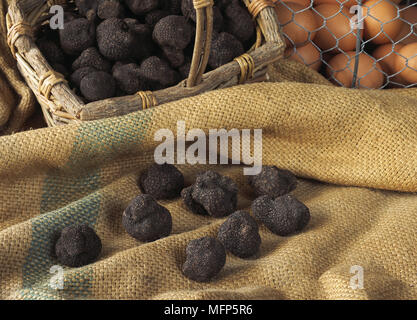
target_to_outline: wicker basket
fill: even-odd
[[[67,0],[17,0],[10,5],[6,18],[8,34],[8,43],[13,55],[16,59],[19,70],[34,93],[42,108],[47,124],[51,126],[98,119],[122,115],[219,88],[224,88],[256,79],[264,79],[266,75],[266,65],[282,57],[285,47],[285,43],[282,39],[272,1],[260,0],[243,0],[249,11],[257,22],[257,39],[251,50],[233,61],[205,74],[211,43],[213,24],[213,0],[193,0],[197,15],[195,44],[189,77],[175,86],[152,92],[148,91],[126,96],[107,99],[84,104],[78,96],[71,90],[63,76],[53,70],[35,44],[36,31],[50,19],[49,8],[54,5],[65,5]]]

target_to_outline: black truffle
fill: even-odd
[[[159,0],[125,0],[126,5],[127,5],[132,12],[136,15],[142,15],[147,13],[159,7]]]
[[[89,101],[94,101],[106,99],[114,96],[116,91],[116,85],[114,80],[112,76],[105,72],[101,71],[97,71],[86,75],[83,77],[80,83],[80,90],[83,96]]]
[[[252,204],[252,210],[255,217],[265,224],[266,227],[272,232],[281,236],[286,236],[302,230],[308,223],[310,219],[310,213],[308,208],[302,203],[290,194],[288,194],[274,199],[273,197],[266,195],[257,198]]]
[[[42,37],[44,38],[40,38],[37,42],[37,45],[39,49],[49,63],[52,64],[56,63],[63,64],[67,61],[66,60],[64,53],[60,47],[53,41],[46,38],[46,37]]]
[[[228,215],[235,211],[237,206],[237,196],[238,188],[234,181],[228,177],[219,174],[213,171],[206,171],[198,175],[194,185],[184,189],[181,193],[184,202],[189,209],[195,213],[200,214],[207,214],[214,217],[223,217]]]
[[[99,4],[97,10],[97,14],[99,18],[103,20],[111,18],[124,18],[125,14],[125,11],[123,6],[119,0],[101,0]]]
[[[175,198],[180,196],[180,193],[184,186],[184,178],[182,174],[174,165],[168,164],[152,164],[147,170],[142,173],[139,180],[139,184],[144,193],[150,194],[156,199],[170,199]]]
[[[90,47],[82,52],[80,56],[73,62],[72,67],[73,70],[76,70],[80,68],[87,67],[92,67],[96,69],[96,70],[108,72],[111,70],[111,66],[110,62],[103,57],[98,51],[95,47]]]
[[[259,234],[259,229],[255,219],[250,216],[246,211],[236,211],[228,217],[226,221],[220,226],[217,239],[223,244],[225,248],[233,254],[241,258],[247,258],[252,256],[258,252],[261,242],[261,238]]]
[[[69,74],[68,70],[66,66],[60,63],[55,63],[51,65],[51,66],[55,71],[61,74],[66,78],[70,75]]]
[[[157,22],[163,18],[171,14],[170,13],[170,12],[163,10],[155,10],[151,12],[150,11],[147,15],[146,13],[145,20],[146,24],[148,24],[153,29]]]
[[[148,89],[146,82],[141,78],[138,65],[134,63],[123,64],[118,62],[114,65],[113,70],[113,77],[116,81],[117,87],[127,94],[133,94],[139,91],[146,90]]]
[[[77,225],[65,227],[61,232],[55,244],[55,255],[58,261],[62,264],[71,267],[80,267],[94,262],[100,254],[102,248],[102,244],[100,239],[92,228],[85,224]]]
[[[189,279],[200,282],[206,282],[210,280],[218,274],[224,266],[226,261],[226,252],[221,242],[214,238],[210,237],[203,237],[198,239],[190,241],[186,249],[186,260],[182,268],[183,274]]]
[[[255,28],[254,23],[251,16],[246,8],[243,8],[238,2],[233,2],[225,8],[224,13],[225,31],[235,36],[239,40],[244,43],[252,38],[255,33]]]
[[[170,212],[165,208],[157,203],[151,195],[142,194],[133,199],[133,200],[126,209],[123,214],[122,221],[123,226],[129,235],[140,241],[147,242],[153,241],[167,236],[171,233],[172,227],[172,220]]]
[[[181,16],[171,15],[161,19],[157,22],[153,31],[153,40],[157,43],[162,47],[170,47],[182,50],[187,47],[190,42],[192,38],[193,32],[193,28],[188,23],[185,17]]]
[[[231,61],[235,58],[243,54],[244,50],[243,46],[240,41],[236,39],[233,35],[223,32],[214,37],[211,46],[210,54],[208,63],[211,68],[215,69]]]
[[[65,51],[64,52],[70,55],[77,55],[86,49],[94,45],[96,36],[95,24],[84,18],[78,18],[65,23],[65,28],[59,30],[61,48]]]
[[[116,18],[110,18],[100,23],[97,28],[97,41],[100,53],[108,59],[116,61],[126,60],[132,57],[134,48],[141,45],[138,41],[135,33],[131,31],[128,25],[124,20]]]
[[[256,196],[269,195],[275,198],[276,197],[281,196],[288,193],[292,191],[296,188],[297,184],[297,178],[291,172],[287,170],[279,169],[275,166],[263,166],[261,171],[258,175],[250,176],[248,178],[249,185],[252,187]]]
[[[97,71],[97,70],[91,67],[82,67],[84,68],[80,68],[73,72],[70,77],[70,80],[73,85],[78,88],[80,87],[81,80],[87,75]]]
[[[174,70],[173,70],[167,62],[155,56],[153,56],[146,59],[141,63],[140,68],[140,74],[143,79],[150,85],[152,90],[158,90],[170,86],[174,85],[178,83],[180,78],[179,74]]]

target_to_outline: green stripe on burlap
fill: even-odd
[[[52,247],[52,239],[55,232],[68,225],[86,223],[94,228],[100,212],[101,195],[100,190],[101,184],[100,165],[104,164],[139,145],[147,133],[152,115],[152,110],[123,117],[93,122],[85,123],[78,127],[72,153],[66,164],[60,169],[51,171],[44,181],[42,198],[39,216],[32,219],[32,238],[31,243],[22,272],[23,276],[23,287],[21,291],[22,297],[26,299],[69,299],[88,298],[93,276],[92,267],[70,268],[64,267],[64,290],[57,290],[50,288],[50,280],[56,275],[50,272],[51,267],[59,263],[51,257]]]

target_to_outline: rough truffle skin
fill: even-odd
[[[274,199],[273,197],[266,195],[257,198],[252,204],[252,210],[255,217],[259,220],[264,223],[267,228],[272,232],[280,236],[287,236],[302,230],[308,223],[310,219],[310,213],[308,208],[302,203],[290,194],[288,194]]]
[[[191,189],[184,189],[181,194],[185,203],[190,210],[199,214],[207,214],[214,217],[223,217],[228,215],[235,211],[237,206],[237,196],[238,188],[234,181],[228,177],[219,174],[213,171],[206,171],[198,175],[196,179],[195,184],[189,187]]]
[[[180,196],[180,193],[184,186],[184,179],[183,175],[174,165],[170,164],[153,164],[146,170],[142,173],[139,180],[139,184],[144,193],[152,195],[156,199],[172,199]]]
[[[65,28],[59,30],[61,48],[65,51],[64,52],[70,55],[79,55],[81,52],[95,44],[96,32],[95,25],[87,19],[83,18],[78,18],[65,23]]]
[[[152,55],[155,46],[152,40],[152,30],[149,25],[140,23],[137,19],[127,18],[123,20],[128,26],[131,32],[135,38],[135,46],[131,49],[132,54],[132,58],[140,61]]]
[[[140,74],[151,87],[152,90],[157,90],[171,86],[176,84],[179,82],[180,76],[175,70],[173,70],[167,62],[155,56],[153,56],[146,59],[141,63],[140,68]]]
[[[244,48],[241,42],[232,35],[226,32],[222,32],[215,37],[212,42],[208,64],[213,70],[231,61],[244,53]]]
[[[159,7],[159,0],[125,0],[126,5],[127,5],[132,12],[136,15],[142,15],[147,13]]]
[[[172,220],[170,212],[165,208],[157,203],[151,195],[141,194],[132,201],[123,213],[122,224],[129,235],[140,241],[145,242],[155,241],[156,240],[167,236],[171,233],[172,227]]]
[[[144,80],[140,77],[139,68],[137,64],[133,63],[123,64],[118,62],[114,65],[113,70],[113,77],[116,81],[117,87],[127,94],[133,94],[139,91],[148,89]]]
[[[182,271],[185,276],[190,279],[199,282],[208,282],[219,273],[224,266],[226,261],[226,252],[221,242],[214,238],[210,237],[203,237],[201,238],[190,241],[186,249],[186,260],[182,267]]]
[[[100,239],[92,228],[85,224],[77,225],[65,227],[61,232],[55,244],[55,256],[61,264],[71,267],[80,267],[94,262],[100,254],[102,248],[102,244]]]
[[[120,1],[116,0],[101,0],[99,4],[97,10],[97,14],[99,18],[103,20],[111,18],[124,18],[125,14],[125,11],[123,6]]]
[[[192,21],[196,22],[196,10],[194,9],[193,0],[182,0],[181,5],[181,9],[183,16],[187,18],[187,19],[191,19]]]
[[[129,59],[133,54],[133,48],[139,45],[134,33],[130,29],[128,25],[124,20],[116,18],[110,18],[100,23],[97,28],[97,42],[100,53],[109,60],[119,61]]]
[[[297,179],[294,174],[287,170],[279,169],[275,166],[263,166],[261,171],[258,175],[250,176],[248,178],[249,185],[252,187],[254,192],[256,196],[269,195],[275,198],[276,197],[284,195],[292,191],[296,188],[297,184]]]
[[[153,31],[153,37],[154,41],[162,47],[170,47],[175,48],[181,50],[186,48],[191,41],[193,34],[193,29],[185,17],[181,16],[174,15],[170,15],[161,19],[157,22]]]
[[[97,70],[91,67],[82,67],[84,68],[80,68],[73,72],[70,77],[70,80],[73,85],[78,88],[80,87],[81,80],[87,75],[91,73],[96,72]]]
[[[259,234],[259,229],[255,219],[250,216],[250,214],[244,211],[236,211],[228,217],[226,221],[220,226],[217,239],[224,245],[225,249],[229,251],[236,256],[243,258],[248,258],[256,254],[259,250],[261,242],[261,238]]]
[[[252,18],[247,9],[242,7],[238,2],[233,2],[225,8],[224,13],[225,31],[235,36],[239,40],[244,43],[252,38],[255,33],[255,27]]]
[[[189,74],[191,67],[191,61],[186,61],[179,69],[180,74],[183,79],[187,78]]]
[[[96,69],[96,70],[108,72],[111,70],[111,66],[110,62],[103,57],[98,51],[95,47],[90,47],[82,52],[80,56],[73,62],[72,67],[73,70],[76,70],[80,68],[87,67],[92,67]]]
[[[163,0],[165,1],[161,1],[161,5],[162,9],[167,11],[171,14],[176,15],[180,15],[181,13],[181,0]]]
[[[116,89],[116,85],[114,80],[112,76],[105,72],[101,71],[97,71],[86,75],[83,77],[80,83],[80,90],[83,96],[89,101],[96,101],[106,99],[114,96]]]

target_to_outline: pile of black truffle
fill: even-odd
[[[57,31],[45,26],[37,42],[39,48],[53,68],[68,78],[73,89],[88,102],[135,93],[142,90],[159,90],[176,84],[187,77],[190,69],[194,44],[196,15],[192,0],[75,0],[75,6],[70,4],[65,13],[64,28]],[[213,11],[214,29],[208,68],[214,69],[229,62],[249,49],[254,42],[255,32],[253,21],[241,0],[216,0]]]
[[[226,263],[226,250],[240,258],[249,258],[255,256],[260,249],[261,241],[257,220],[262,223],[272,232],[280,236],[287,236],[301,231],[310,221],[310,210],[302,203],[289,193],[296,188],[297,179],[291,172],[272,166],[263,166],[259,175],[249,177],[248,182],[257,198],[252,203],[253,218],[247,211],[237,210],[237,201],[238,189],[236,183],[230,178],[213,171],[206,171],[198,174],[194,184],[184,188],[184,176],[175,166],[168,164],[153,164],[139,176],[138,185],[143,193],[134,198],[123,213],[122,224],[128,234],[139,241],[148,242],[167,237],[172,232],[172,218],[169,210],[159,204],[157,200],[177,198],[181,196],[186,207],[194,213],[218,218],[229,216],[220,227],[216,238],[208,236],[190,241],[186,249],[186,260],[182,267],[183,274],[190,279],[201,282],[208,281],[218,274]],[[55,240],[54,253],[59,262],[67,266],[78,267],[92,262],[99,256],[101,249],[101,241],[92,228],[85,225],[65,227]]]

